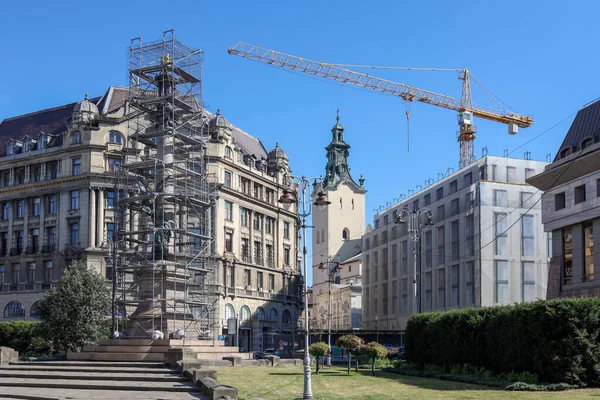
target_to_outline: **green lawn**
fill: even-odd
[[[544,399],[576,400],[596,398],[600,397],[600,389],[593,389],[556,392],[511,392],[475,385],[428,378],[411,377],[377,371],[375,377],[370,377],[370,370],[360,370],[348,376],[345,369],[333,367],[322,370],[319,375],[312,373],[312,383],[313,397],[317,400],[386,400],[409,399],[414,400],[425,399]],[[239,390],[240,400],[245,400],[258,397],[264,400],[292,400],[303,396],[303,370],[301,366],[279,366],[277,367],[240,367],[218,368],[218,381],[235,387]]]

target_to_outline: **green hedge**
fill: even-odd
[[[38,322],[20,321],[0,322],[0,346],[13,348],[14,350],[18,351],[20,356],[42,356],[51,354],[52,350],[45,336],[41,330]]]
[[[459,310],[441,313],[428,313],[416,315],[409,319],[405,334],[406,361],[422,366],[430,364],[444,366],[469,364],[498,373],[529,372],[536,374],[541,381],[552,383],[564,382],[580,386],[589,384],[596,385],[600,383],[600,298],[584,298],[543,301],[507,306]]]

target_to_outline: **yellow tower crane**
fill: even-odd
[[[476,131],[474,124],[474,116],[501,123],[508,124],[508,134],[517,134],[519,127],[524,128],[531,126],[534,120],[530,117],[506,111],[496,99],[486,89],[482,87],[496,107],[492,110],[479,107],[473,107],[470,83],[471,79],[481,86],[471,75],[468,69],[460,69],[459,79],[463,81],[460,102],[452,97],[400,83],[395,82],[339,67],[343,64],[331,64],[319,62],[240,42],[228,49],[228,53],[234,55],[266,64],[323,78],[379,92],[397,96],[408,102],[417,101],[456,111],[458,115],[459,130],[457,136],[460,146],[460,156],[459,167],[462,168],[474,162],[474,142]],[[417,70],[422,68],[390,68],[401,69]],[[385,67],[372,67],[368,68],[387,68]],[[428,70],[437,70],[430,67]]]

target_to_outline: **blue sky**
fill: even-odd
[[[502,155],[504,149],[514,150],[600,96],[598,73],[600,54],[597,50],[599,2],[589,1],[477,1],[457,3],[449,1],[252,1],[196,1],[10,2],[2,6],[0,77],[0,119],[79,100],[87,93],[100,96],[110,84],[126,85],[127,69],[126,51],[130,38],[159,39],[163,30],[175,28],[177,39],[205,50],[203,96],[209,110],[219,109],[233,123],[261,139],[269,151],[277,142],[289,153],[294,173],[315,177],[324,173],[326,147],[338,107],[351,149],[350,161],[353,176],[365,175],[367,190],[367,222],[371,222],[374,209],[458,164],[457,126],[455,112],[419,103],[411,104],[411,149],[408,153],[405,106],[400,99],[273,68],[226,54],[228,46],[241,41],[324,62],[393,66],[466,68],[494,94],[520,113],[534,115],[534,125],[510,137],[505,125],[481,120],[476,121],[479,132],[474,151],[478,158],[484,145],[491,155]],[[454,72],[375,71],[371,74],[460,98],[461,83]],[[521,158],[528,149],[536,160],[556,152],[573,118],[569,119],[510,155]],[[474,103],[486,104],[484,93],[474,90]]]

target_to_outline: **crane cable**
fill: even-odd
[[[406,112],[405,110],[407,121],[407,142],[408,152],[410,152],[410,118],[411,114],[410,105],[410,101],[406,100],[404,100],[406,107]]]

